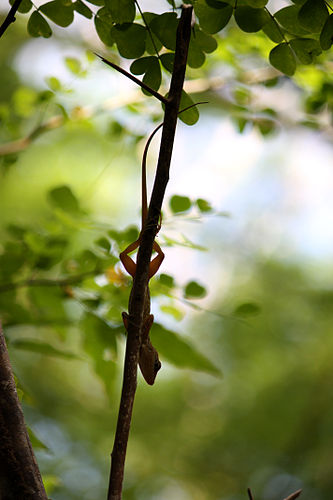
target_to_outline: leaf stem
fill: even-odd
[[[117,70],[142,88],[149,92],[152,95],[165,104],[168,102],[168,99],[160,94],[156,91],[130,73],[114,63],[106,59],[102,56],[94,52],[94,54],[98,57],[106,64]]]

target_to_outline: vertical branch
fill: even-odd
[[[16,18],[15,19],[15,15],[22,1],[23,0],[15,0],[8,14],[3,22],[0,27],[0,37],[2,36],[11,23],[15,22]]]
[[[168,100],[165,104],[164,122],[158,162],[152,196],[146,223],[142,236],[138,254],[136,272],[133,283],[129,305],[129,319],[122,391],[116,431],[111,460],[111,465],[108,500],[121,500],[125,458],[137,382],[137,368],[141,338],[141,334],[145,302],[148,284],[148,274],[153,244],[157,230],[157,226],[167,183],[169,178],[169,172],[180,101],[185,75],[188,49],[191,33],[192,6],[184,4],[178,27],[177,34],[174,67],[172,75]]]
[[[47,497],[25,424],[22,409],[18,398],[13,374],[3,333],[0,324],[0,497],[9,500],[25,499],[26,500],[47,500]]]

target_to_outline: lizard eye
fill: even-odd
[[[154,363],[154,371],[156,375],[159,370],[160,370],[161,366],[162,366],[160,361],[158,360],[160,359],[156,359]]]

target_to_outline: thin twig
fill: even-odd
[[[160,60],[160,57],[159,52],[155,43],[151,29],[148,24],[143,13],[139,4],[138,0],[134,0],[136,4],[147,30],[153,46],[158,59]]]
[[[111,464],[108,500],[121,500],[125,459],[137,382],[137,368],[141,338],[144,309],[148,284],[149,266],[162,204],[169,176],[169,171],[176,127],[180,100],[184,81],[188,49],[191,31],[192,6],[183,6],[177,32],[175,59],[170,88],[169,99],[166,100],[164,122],[159,157],[153,190],[147,220],[143,230],[138,254],[136,271],[129,303],[129,317],[126,349],[122,392],[114,444],[111,459]]]
[[[0,437],[0,497],[7,500],[15,500],[19,499],[32,500],[48,500],[43,484],[41,476],[31,444],[25,424],[22,409],[18,397],[15,383],[4,336],[0,325]]]
[[[8,14],[3,22],[0,27],[0,38],[4,33],[9,26],[16,21],[15,15],[22,1],[23,0],[15,0]]]
[[[298,490],[290,495],[283,500],[296,500],[294,499],[298,498],[302,491],[300,488],[299,490]]]
[[[119,66],[112,62],[106,59],[102,56],[94,52],[94,54],[98,57],[106,64],[110,66],[114,69],[121,73],[134,82],[142,88],[147,91],[152,95],[165,104],[168,102],[168,99],[157,92],[142,81],[137,78]]]

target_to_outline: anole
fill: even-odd
[[[155,317],[150,312],[150,303],[149,280],[145,291],[143,323],[139,356],[139,364],[141,372],[144,378],[149,385],[153,385],[157,374],[161,367],[161,363],[157,352],[151,342],[149,334]],[[129,245],[124,251],[120,253],[120,259],[128,273],[134,278],[137,265],[129,255],[140,246],[142,234],[146,223],[148,211],[146,177],[146,162],[149,145],[157,132],[163,125],[162,123],[155,128],[149,137],[144,149],[142,161],[142,180],[141,184],[142,198],[142,217],[141,230],[138,239]],[[156,274],[165,256],[158,243],[154,240],[153,249],[157,254],[150,263],[148,277],[149,279]],[[127,313],[123,311],[122,316],[125,328],[128,329],[128,324],[130,319]],[[179,114],[199,104],[204,104],[200,102],[189,106],[179,111]],[[131,304],[132,296],[132,291],[128,302]],[[158,225],[156,235],[160,229],[160,225]]]
[[[149,282],[146,287],[144,301],[144,310],[143,323],[139,356],[139,364],[141,372],[145,380],[149,385],[153,385],[157,374],[161,366],[158,354],[156,350],[153,346],[150,339],[149,333],[155,317],[150,312],[150,301]],[[145,147],[142,160],[142,180],[141,184],[142,198],[142,217],[141,230],[138,239],[127,247],[124,251],[120,253],[120,259],[128,273],[134,278],[136,271],[136,264],[128,254],[132,252],[140,246],[142,233],[147,219],[148,208],[147,201],[146,168],[146,162],[149,145],[154,136],[163,124],[161,124],[153,131],[148,140]],[[157,272],[164,258],[164,254],[157,242],[154,240],[153,249],[157,254],[150,263],[149,268],[149,279]],[[129,316],[126,312],[122,312],[122,316],[125,328],[128,329]],[[132,293],[128,301],[131,303]],[[161,227],[158,225],[157,233]]]

